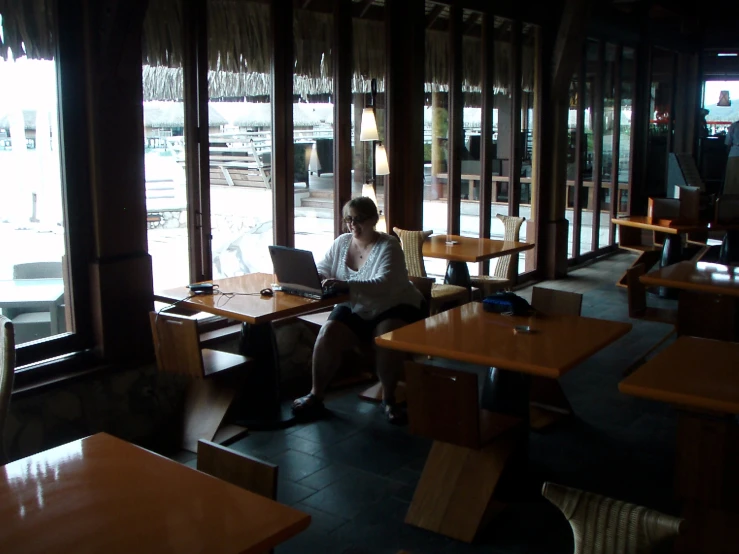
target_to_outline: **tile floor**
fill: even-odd
[[[486,552],[499,554],[528,553],[555,554],[572,552],[572,538],[568,523],[558,511],[540,496],[541,483],[552,481],[593,491],[677,514],[677,507],[672,500],[672,484],[676,414],[666,406],[621,395],[616,388],[624,370],[670,330],[665,325],[627,319],[626,291],[613,284],[634,258],[621,253],[573,272],[567,279],[541,285],[584,293],[583,312],[585,316],[633,322],[631,333],[580,365],[560,380],[577,416],[545,433],[530,433],[530,458],[525,489],[471,546],[402,523],[431,442],[408,434],[407,429],[387,425],[377,406],[358,400],[354,390],[343,390],[326,403],[333,413],[332,419],[271,432],[253,432],[230,447],[279,464],[278,500],[313,515],[310,528],[277,548],[277,553],[395,553],[402,549],[414,553]],[[194,466],[194,455],[183,453],[174,458]],[[673,302],[650,298],[650,304],[675,307]],[[522,296],[530,296],[530,288],[519,291]]]

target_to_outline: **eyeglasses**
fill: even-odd
[[[360,224],[368,220],[370,218],[365,217],[358,217],[346,216],[345,218],[344,216],[344,221],[347,225],[354,224]]]

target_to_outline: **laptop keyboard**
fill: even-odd
[[[282,289],[285,293],[312,299],[319,300],[332,297],[338,294],[334,287],[331,286],[323,288],[323,294],[321,295],[305,291],[290,288],[286,289],[284,288]]]

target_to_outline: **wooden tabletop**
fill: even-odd
[[[94,552],[117,553],[263,553],[307,528],[311,519],[309,515],[262,497],[106,434],[101,433],[8,464],[0,470],[0,552],[45,553]]]
[[[480,302],[471,302],[375,338],[379,346],[400,351],[433,356],[549,377],[557,378],[581,362],[627,333],[632,328],[631,324],[576,316],[550,316],[522,317],[506,316],[485,312]],[[514,333],[514,326],[529,325],[535,331],[529,334]]]
[[[656,231],[671,234],[679,234],[694,231],[704,230],[707,229],[707,224],[697,223],[683,223],[674,219],[654,218],[646,216],[627,216],[629,217],[611,218],[612,223],[618,225]]]
[[[471,262],[478,262],[510,254],[516,253],[534,248],[534,244],[514,241],[505,241],[443,234],[430,236],[423,244],[422,256],[445,259],[450,261]],[[450,245],[446,241],[456,241],[456,244]]]
[[[273,274],[255,273],[247,275],[210,281],[219,285],[218,293],[211,295],[199,295],[190,297],[190,290],[184,286],[155,293],[155,299],[162,302],[173,302],[186,298],[182,303],[195,309],[252,324],[258,324],[307,313],[345,301],[347,297],[343,295],[323,300],[314,300],[277,291],[271,296],[259,296],[260,289],[271,288],[277,281]],[[238,293],[230,298],[229,293]]]
[[[697,409],[730,414],[739,414],[739,343],[721,341],[683,336],[639,368],[619,384],[619,390],[625,394]]]
[[[701,262],[684,261],[658,269],[640,277],[641,282],[648,286],[661,286],[679,289],[734,296],[739,296],[739,267]]]

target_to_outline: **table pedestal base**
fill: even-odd
[[[572,416],[572,408],[561,387],[558,380],[535,376],[531,378],[530,399],[530,428],[541,431],[547,429],[566,418]]]
[[[468,289],[471,288],[471,281],[468,267],[466,262],[450,261],[447,266],[444,283],[464,287]]]

